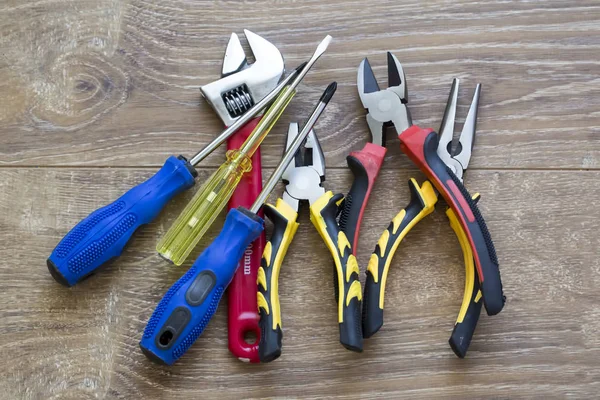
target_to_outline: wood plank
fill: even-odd
[[[460,249],[440,207],[411,232],[394,259],[388,283],[384,329],[368,341],[362,354],[349,353],[338,344],[329,256],[303,211],[300,218],[301,225],[280,277],[284,328],[284,355],[272,365],[247,365],[235,360],[227,351],[225,303],[219,310],[203,336],[173,368],[155,366],[142,355],[137,346],[144,324],[164,292],[186,269],[169,266],[154,254],[154,245],[192,193],[181,195],[155,222],[142,229],[120,259],[100,273],[70,290],[56,284],[46,270],[45,259],[63,234],[93,209],[114,199],[129,186],[151,176],[151,171],[132,169],[0,168],[0,245],[0,279],[4,284],[0,296],[0,356],[5,361],[0,368],[0,397],[9,398],[254,398],[268,397],[345,398],[469,398],[594,397],[599,390],[600,300],[595,291],[600,283],[600,270],[597,259],[600,206],[591,200],[600,197],[599,172],[543,171],[471,171],[466,178],[467,187],[482,192],[480,205],[497,245],[508,304],[502,313],[492,318],[483,315],[466,360],[456,359],[446,343],[462,296],[463,270]],[[359,254],[362,273],[375,242],[395,210],[408,201],[406,182],[415,171],[383,171],[367,212]],[[347,170],[330,170],[325,186],[335,191],[346,191],[351,179]]]
[[[0,253],[0,358],[0,399],[159,398],[163,399],[238,398],[595,398],[600,388],[600,264],[598,259],[600,135],[599,91],[600,5],[597,1],[392,1],[368,2],[352,0],[285,2],[270,0],[258,2],[155,0],[5,0],[0,6]],[[395,256],[388,282],[384,328],[367,342],[363,354],[350,353],[339,346],[329,255],[302,209],[299,230],[281,274],[285,354],[272,365],[248,365],[235,360],[227,350],[225,302],[202,337],[174,367],[160,367],[146,360],[137,346],[147,319],[166,290],[190,265],[192,259],[178,269],[157,258],[153,247],[194,193],[181,194],[151,225],[141,228],[120,259],[92,278],[69,290],[53,282],[44,261],[62,236],[83,217],[150,176],[172,154],[191,155],[221,131],[221,122],[198,94],[198,87],[217,78],[229,32],[251,29],[280,47],[289,69],[304,61],[327,33],[335,37],[329,49],[300,86],[298,95],[262,147],[265,179],[279,160],[288,122],[304,120],[327,83],[338,80],[338,92],[317,127],[328,165],[326,187],[344,193],[352,180],[344,159],[349,151],[362,148],[369,135],[356,89],[356,67],[366,55],[385,87],[385,50],[396,54],[407,71],[411,113],[416,124],[438,127],[452,78],[462,78],[460,112],[463,117],[475,82],[483,82],[476,147],[466,180],[467,187],[482,194],[481,206],[497,246],[508,304],[502,313],[492,318],[483,314],[466,360],[457,359],[446,344],[461,300],[464,277],[461,252],[441,206],[410,233]],[[390,132],[386,162],[365,217],[358,257],[362,274],[375,243],[395,212],[408,203],[407,179],[416,173]],[[221,148],[200,167],[200,182],[224,160]],[[222,216],[194,252],[194,258],[217,233]]]
[[[0,90],[3,94],[0,100],[0,166],[159,166],[169,154],[193,154],[221,130],[220,122],[198,93],[198,86],[216,79],[229,32],[249,28],[275,43],[283,53],[290,69],[309,56],[317,42],[328,32],[336,38],[328,52],[307,77],[292,105],[264,144],[265,166],[276,165],[288,121],[305,119],[323,87],[334,78],[341,88],[318,128],[330,167],[344,167],[347,152],[361,148],[369,136],[355,86],[357,64],[368,55],[382,81],[385,74],[385,50],[391,50],[398,56],[407,71],[412,114],[416,123],[438,127],[452,77],[463,78],[463,104],[477,81],[483,83],[478,143],[472,164],[473,168],[600,169],[598,137],[600,122],[597,70],[600,62],[600,5],[595,1],[536,1],[516,3],[491,1],[415,2],[380,1],[368,6],[356,0],[286,2],[270,1],[244,4],[210,1],[87,0],[75,2],[64,0],[25,2],[10,0],[0,6]],[[387,168],[407,168],[410,164],[399,152],[396,140],[390,140]],[[222,151],[208,159],[206,165],[214,167],[222,161]]]

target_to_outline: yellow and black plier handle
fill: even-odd
[[[451,348],[458,357],[464,358],[468,349],[481,313],[482,304],[483,304],[479,281],[473,258],[473,252],[471,248],[466,234],[453,210],[449,208],[445,211],[451,226],[459,241],[463,253],[463,257],[465,265],[465,284],[462,304],[449,341]],[[475,194],[472,198],[475,203],[480,198],[479,194]]]
[[[362,325],[364,338],[368,338],[377,332],[383,324],[384,299],[387,276],[392,259],[400,243],[409,231],[422,219],[433,212],[438,197],[430,182],[426,181],[420,187],[414,178],[410,178],[409,184],[411,199],[408,205],[396,215],[381,236],[369,261],[364,292],[363,317]],[[481,295],[473,261],[473,254],[465,233],[451,208],[446,213],[459,240],[464,255],[466,274],[465,291],[461,308],[452,335],[449,341],[452,348],[457,355],[462,358],[466,353],[479,317],[481,306]]]
[[[379,330],[383,324],[384,297],[388,272],[393,257],[399,245],[408,232],[421,220],[434,211],[434,207],[437,201],[437,195],[429,181],[425,181],[421,187],[413,177],[409,181],[409,186],[411,197],[410,203],[394,217],[387,228],[380,237],[368,263],[366,274],[362,322],[363,336],[368,339]]]
[[[281,313],[278,288],[279,276],[282,264],[299,225],[296,221],[298,215],[296,211],[282,199],[278,199],[275,206],[266,203],[262,210],[266,217],[270,219],[274,226],[272,234],[265,247],[258,272],[257,281],[258,289],[257,293],[259,320],[259,325],[261,332],[259,340],[259,358],[261,362],[271,362],[280,356],[282,345],[282,334]]]
[[[361,314],[362,292],[359,277],[359,269],[357,261],[353,253],[351,245],[346,236],[337,223],[336,217],[339,213],[344,198],[342,194],[334,194],[329,190],[313,203],[310,207],[310,217],[311,221],[323,239],[333,258],[335,267],[334,274],[334,285],[335,295],[338,306],[338,319],[341,344],[347,349],[352,351],[361,352],[363,348],[363,338],[361,326]]]
[[[361,307],[362,294],[359,279],[359,268],[349,243],[345,235],[340,229],[335,217],[343,200],[343,195],[326,192],[310,206],[311,221],[323,239],[335,262],[336,291],[338,302],[338,319],[340,334],[340,342],[348,349],[362,352]],[[258,289],[257,294],[258,301],[259,323],[261,334],[259,341],[259,358],[261,362],[271,362],[280,356],[282,347],[282,327],[278,283],[281,266],[298,227],[296,211],[282,199],[278,199],[275,206],[267,204],[264,208],[264,213],[274,224],[273,232],[265,247],[257,280]]]

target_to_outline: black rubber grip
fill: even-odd
[[[354,178],[351,188],[344,200],[340,215],[339,222],[340,229],[345,233],[350,243],[354,243],[356,234],[360,228],[360,222],[359,217],[364,203],[367,201],[369,185],[368,175],[366,169],[358,159],[348,155],[347,160],[348,167],[352,171]]]
[[[259,358],[261,363],[267,363],[276,360],[282,354],[282,344],[283,334],[281,329],[278,325],[274,331],[272,328],[272,315],[266,313],[265,309],[260,309],[259,315],[261,323],[260,322],[261,336],[259,347]]]
[[[363,338],[369,338],[379,331],[382,326],[384,321],[383,316],[383,308],[379,308],[379,301],[381,293],[384,289],[382,287],[381,282],[375,282],[373,275],[367,270],[363,299],[362,327],[363,331]]]
[[[464,358],[470,345],[472,339],[480,316],[483,301],[477,298],[480,289],[480,285],[477,277],[476,277],[471,295],[471,297],[467,311],[462,321],[456,323],[449,340],[449,344],[456,355],[461,358]]]

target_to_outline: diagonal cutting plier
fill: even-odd
[[[381,91],[367,58],[362,61],[358,68],[357,85],[360,98],[363,105],[368,111],[366,118],[371,134],[371,142],[366,143],[360,151],[351,152],[347,157],[348,168],[353,172],[354,179],[350,190],[344,201],[339,220],[341,229],[345,233],[355,253],[358,247],[359,232],[364,212],[377,177],[383,163],[386,152],[386,135],[387,128],[394,126],[399,133],[413,124],[408,106],[408,93],[405,76],[402,66],[396,57],[388,51],[387,55],[388,77],[388,89]]]
[[[381,236],[368,264],[363,307],[363,335],[368,338],[378,331],[383,323],[384,293],[388,270],[393,256],[403,238],[419,221],[432,212],[440,194],[449,206],[446,212],[452,228],[459,239],[465,262],[466,278],[463,302],[450,341],[451,347],[460,358],[465,356],[480,314],[482,299],[488,315],[494,315],[501,311],[505,302],[495,248],[484,220],[476,204],[480,195],[471,196],[463,185],[463,174],[469,163],[476,129],[477,112],[481,88],[478,84],[461,136],[453,151],[452,142],[458,94],[458,80],[454,80],[439,134],[430,129],[423,129],[417,126],[398,129],[401,148],[429,179],[419,186],[414,178],[409,181],[411,200],[408,206],[399,212]],[[375,92],[368,86],[364,89],[374,98],[373,105],[382,104],[375,99],[386,99],[397,92],[388,89]],[[362,69],[364,74],[370,73],[371,77],[365,77],[363,81],[368,82],[375,79],[371,70]],[[387,120],[393,120],[396,111],[389,110]],[[386,118],[385,111],[379,119],[383,125]],[[370,114],[374,113],[372,108],[368,108]],[[382,111],[380,106],[375,112]]]
[[[349,241],[341,230],[336,220],[344,196],[327,191],[322,185],[325,180],[325,167],[324,156],[316,135],[311,130],[303,147],[298,150],[294,162],[289,165],[282,176],[285,187],[282,197],[277,200],[275,206],[267,204],[263,208],[265,216],[273,222],[273,232],[265,247],[257,282],[258,289],[257,293],[261,332],[259,344],[259,355],[261,362],[268,362],[276,359],[281,354],[282,342],[282,335],[281,313],[278,289],[279,273],[288,249],[299,225],[297,221],[299,207],[302,202],[308,202],[310,206],[310,219],[322,238],[333,257],[335,265],[336,297],[338,301],[338,319],[341,345],[352,351],[362,351],[361,311],[362,292],[359,277],[359,268]],[[291,124],[288,132],[287,145],[289,146],[298,132],[298,124]]]

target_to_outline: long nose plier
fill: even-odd
[[[465,356],[481,311],[482,299],[488,315],[494,315],[501,311],[505,302],[496,253],[491,237],[482,215],[476,205],[480,195],[471,196],[463,185],[463,175],[468,165],[473,145],[481,86],[477,86],[458,144],[452,149],[453,135],[458,95],[458,80],[454,80],[439,134],[430,129],[413,126],[398,128],[402,150],[429,179],[420,186],[414,178],[409,181],[411,202],[395,216],[380,238],[368,263],[363,306],[363,336],[369,337],[376,333],[383,324],[384,293],[388,270],[393,256],[403,238],[418,222],[433,211],[440,194],[448,205],[447,214],[452,228],[458,237],[464,258],[466,273],[465,291],[462,305],[450,341],[451,347],[460,358]],[[386,121],[393,121],[398,110],[387,109],[388,99],[397,93],[389,88],[381,91],[375,86],[366,82],[376,82],[371,68],[359,68],[359,91],[363,90],[370,95],[369,104],[362,100],[370,114],[375,114],[382,127]],[[367,116],[371,132],[371,117]]]

